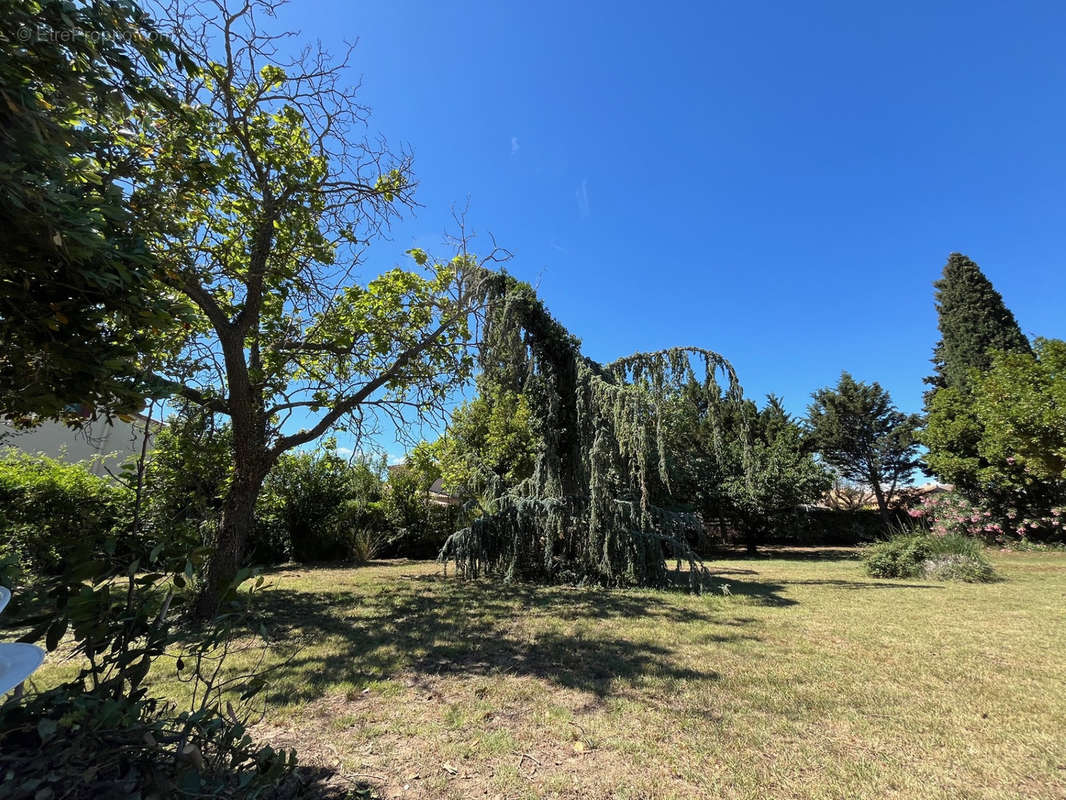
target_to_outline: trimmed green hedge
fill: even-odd
[[[67,464],[41,455],[33,456],[13,450],[0,453],[0,561],[8,567],[2,578],[15,584],[40,576],[59,574],[66,559],[82,557],[96,550],[109,537],[121,537],[127,528],[133,506],[133,493],[126,488],[94,475],[83,464]]]

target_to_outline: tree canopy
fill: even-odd
[[[928,451],[925,461],[928,470],[942,480],[953,484],[973,502],[981,502],[987,482],[978,474],[991,465],[980,451],[981,426],[977,419],[973,394],[975,377],[991,367],[995,353],[1032,354],[1032,349],[1000,295],[974,262],[958,253],[952,253],[944,270],[943,277],[935,283],[939,327],[942,337],[935,348],[933,361],[937,372],[926,381],[933,387],[925,396],[926,424],[920,438]]]
[[[443,487],[469,499],[478,497],[488,485],[511,487],[532,476],[538,443],[532,433],[529,401],[523,394],[481,382],[478,396],[454,409],[445,434],[433,445],[433,452],[438,461]]]
[[[817,502],[832,484],[832,477],[828,470],[813,458],[803,430],[784,409],[778,397],[770,395],[762,410],[755,411],[753,404],[745,410],[750,420],[746,425],[747,441],[742,438],[735,440],[731,447],[730,469],[723,485],[730,512],[742,527],[750,550],[775,529],[786,527],[802,513],[803,506]],[[751,450],[745,466],[743,452],[746,447]]]
[[[701,523],[697,514],[676,510],[654,501],[671,495],[671,470],[664,425],[667,402],[686,386],[695,385],[717,417],[724,398],[739,402],[742,390],[730,365],[718,354],[701,348],[681,348],[633,355],[608,364],[600,364],[582,355],[579,341],[549,314],[530,286],[501,274],[490,283],[480,362],[484,375],[495,385],[521,389],[530,407],[530,425],[538,445],[532,476],[512,487],[495,486],[493,510],[447,540],[440,559],[453,560],[464,575],[494,574],[508,580],[585,581],[608,585],[663,585],[671,581],[667,561],[688,562],[691,586],[702,586],[703,568],[688,544],[687,534]]]
[[[931,471],[956,485],[968,499],[995,513],[998,521],[1012,529],[1022,520],[1047,520],[1054,509],[1066,504],[1066,344],[1060,340],[1037,340],[1034,352],[990,353],[991,365],[985,370],[972,369],[965,389],[949,387],[938,390],[933,397],[922,439],[929,449],[926,459]]]
[[[934,282],[938,322],[941,338],[935,347],[933,361],[935,374],[926,380],[935,388],[965,386],[971,369],[986,369],[991,363],[990,350],[1027,353],[1031,351],[1030,345],[1001,296],[974,261],[959,253],[951,253],[941,278]]]
[[[857,380],[844,371],[836,387],[820,389],[812,395],[813,401],[808,408],[808,423],[813,441],[824,460],[839,471],[844,478],[867,486],[874,492],[883,520],[888,521],[888,503],[897,488],[918,466],[916,433],[921,419],[916,415],[906,415],[896,408],[889,393],[876,382],[869,384]]]
[[[696,386],[690,385],[668,404],[667,422],[664,427],[672,475],[671,490],[673,501],[688,504],[699,511],[707,525],[717,522],[722,530],[737,530],[752,551],[772,533],[793,529],[801,522],[804,506],[816,503],[832,481],[826,468],[814,459],[802,428],[785,410],[779,397],[770,394],[760,410],[752,400],[708,404]]]
[[[164,26],[195,69],[166,73],[181,106],[179,114],[144,109],[144,123],[133,132],[134,144],[152,153],[152,169],[134,189],[131,200],[164,197],[168,209],[148,239],[149,251],[161,265],[168,285],[195,309],[195,318],[181,341],[180,354],[159,364],[153,375],[179,397],[229,419],[235,469],[223,505],[222,518],[199,613],[210,615],[244,556],[257,495],[268,472],[280,455],[341,427],[361,439],[388,423],[405,426],[442,411],[445,396],[468,378],[472,367],[470,317],[482,295],[480,284],[488,270],[460,245],[454,258],[437,261],[413,251],[413,269],[393,268],[364,283],[355,274],[369,247],[400,211],[414,202],[410,155],[358,135],[369,113],[346,80],[347,58],[335,59],[319,47],[309,46],[290,59],[281,55],[291,34],[272,34],[264,24],[277,5],[270,0],[242,3],[208,0],[195,6],[170,8]]]
[[[120,0],[76,4],[57,0],[0,0],[0,37],[5,42],[0,63],[0,196],[0,339],[0,415],[21,426],[52,418],[79,425],[87,415],[129,413],[139,410],[146,395],[160,391],[145,369],[146,357],[184,318],[183,303],[159,284],[160,268],[144,242],[159,209],[159,196],[140,190],[134,203],[131,190],[143,179],[149,159],[139,131],[144,113],[177,113],[178,105],[165,82],[165,75],[183,74],[192,65],[134,4]]]

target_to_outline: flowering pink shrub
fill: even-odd
[[[918,506],[907,511],[912,518],[923,520],[932,535],[939,536],[954,534],[968,536],[1003,543],[1014,537],[1023,539],[1038,531],[1048,531],[1061,538],[1066,532],[1066,508],[1051,508],[1049,515],[1031,518],[1020,518],[1017,509],[1007,509],[1005,520],[997,520],[991,511],[981,508],[955,492],[924,496]]]

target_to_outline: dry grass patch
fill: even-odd
[[[376,796],[394,798],[859,798],[1065,798],[1066,790],[1066,553],[993,554],[1005,583],[976,585],[868,579],[847,551],[782,551],[763,558],[716,561],[718,591],[710,596],[565,587],[502,586],[443,577],[434,563],[384,563],[358,569],[286,569],[273,574],[265,619],[296,655],[278,667],[268,690],[272,710],[257,733],[348,779],[337,786],[371,785]]]

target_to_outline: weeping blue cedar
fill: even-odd
[[[688,543],[688,534],[702,525],[698,515],[669,509],[652,501],[670,497],[669,460],[662,431],[662,410],[667,399],[694,385],[705,396],[713,421],[720,421],[720,408],[743,397],[733,367],[719,354],[700,348],[678,348],[630,356],[602,365],[582,355],[579,341],[549,314],[530,286],[502,274],[487,283],[485,326],[480,356],[483,379],[525,394],[530,406],[533,430],[540,444],[533,476],[514,487],[502,487],[486,474],[493,509],[447,539],[438,558],[442,563],[454,561],[461,577],[491,576],[513,581],[596,583],[607,586],[665,586],[671,579],[670,561],[678,571],[687,562],[687,578],[694,589],[701,588],[706,571]]]

